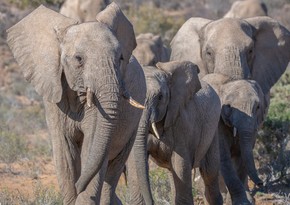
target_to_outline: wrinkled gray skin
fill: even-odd
[[[66,0],[63,4],[59,12],[65,16],[66,16],[76,20],[80,22],[94,21],[97,14],[101,11],[105,9],[108,4],[109,6],[110,0]]]
[[[226,18],[213,21],[201,18],[191,18],[182,26],[173,39],[171,43],[171,60],[187,60],[197,64],[200,70],[199,78],[208,74],[213,73],[222,75],[230,81],[244,79],[250,79],[254,80],[258,83],[266,97],[269,97],[270,88],[276,83],[285,70],[289,62],[290,56],[290,32],[276,21],[268,17],[256,17],[243,20],[235,18]],[[227,164],[226,160],[231,158],[221,151],[221,160],[222,174],[229,189],[233,200],[235,204],[243,203],[248,204],[249,202],[246,198],[245,188],[241,182],[234,185],[229,182],[231,178],[230,172],[226,170]],[[221,150],[225,150],[222,143]],[[260,184],[259,180],[253,182]]]
[[[268,94],[270,89],[278,80],[285,70],[289,62],[290,56],[290,32],[276,21],[269,17],[255,17],[243,20],[235,18],[225,18],[214,21],[201,18],[191,18],[186,22],[182,26],[173,39],[171,43],[171,60],[187,60],[197,64],[200,70],[200,77],[210,73],[217,73],[227,76],[232,79],[252,79],[258,82],[264,93]]]
[[[144,66],[154,66],[159,62],[168,62],[170,57],[170,52],[168,48],[164,45],[162,40],[160,36],[158,35],[154,35],[151,33],[144,33],[146,34],[141,34],[136,37],[137,45],[138,46],[134,49],[133,54],[141,65]]]
[[[241,19],[259,16],[267,16],[267,7],[265,3],[263,1],[259,0],[244,0],[240,1],[236,1],[232,4],[231,8],[224,16],[224,18],[241,18]]]
[[[256,139],[257,130],[263,122],[267,113],[269,102],[268,96],[265,96],[257,82],[252,80],[241,80],[231,81],[223,76],[218,74],[209,74],[204,77],[203,80],[209,83],[215,90],[218,94],[220,98],[222,106],[221,116],[219,124],[219,135],[220,143],[224,149],[220,151],[223,157],[221,159],[224,166],[222,166],[222,172],[226,172],[229,177],[224,178],[232,196],[236,193],[231,193],[235,186],[238,184],[236,175],[240,180],[248,191],[248,176],[257,185],[261,186],[264,184],[258,176],[254,161],[253,152],[252,152]],[[233,204],[235,204],[235,198],[233,198]],[[230,161],[232,161],[234,167],[233,168]]]
[[[8,30],[8,43],[26,78],[35,88],[38,93],[43,96],[46,113],[46,118],[51,137],[56,170],[61,192],[64,198],[63,204],[109,204],[115,198],[115,188],[134,141],[142,111],[130,105],[125,99],[129,98],[128,92],[140,103],[144,103],[146,92],[145,77],[142,69],[134,57],[129,60],[132,51],[136,45],[134,32],[132,26],[115,3],[113,3],[97,16],[97,21],[93,22],[78,24],[73,20],[41,6],[14,26]],[[122,25],[122,29],[118,31],[118,24]],[[102,198],[100,203],[102,190]]]
[[[147,150],[153,160],[160,166],[169,170],[171,174],[171,186],[174,204],[193,204],[192,187],[192,169],[198,167],[202,175],[206,188],[205,192],[207,199],[210,204],[222,204],[222,198],[220,193],[218,184],[219,160],[218,139],[216,133],[221,109],[219,97],[215,92],[207,83],[199,81],[197,73],[197,67],[193,64],[189,62],[178,62],[158,63],[156,66],[162,70],[159,70],[154,67],[144,67],[147,85],[146,108],[142,115],[133,149],[130,155],[128,163],[128,175],[131,200],[129,204],[154,204],[150,188],[148,172],[148,165]],[[159,140],[154,132],[152,123],[155,123],[158,130]]]

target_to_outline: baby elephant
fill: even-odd
[[[197,66],[190,62],[176,62],[160,63],[157,64],[158,70],[154,67],[145,67],[144,70],[147,86],[146,103],[145,101],[146,108],[141,118],[133,150],[130,155],[128,166],[128,173],[131,196],[131,200],[130,204],[153,204],[148,175],[148,161],[147,154],[149,153],[154,161],[160,166],[169,170],[173,179],[174,185],[172,188],[175,202],[174,204],[193,204],[192,187],[192,168],[199,167],[206,188],[205,193],[208,202],[215,205],[223,203],[218,184],[219,163],[220,159],[219,156],[218,139],[216,133],[221,110],[221,106],[219,98],[215,91],[206,83],[198,79],[198,70]]]
[[[242,200],[247,201],[245,194],[234,191],[239,189],[239,186],[244,186],[244,190],[248,188],[247,182],[248,176],[256,185],[261,186],[263,183],[257,174],[253,156],[253,149],[256,139],[257,130],[264,120],[266,115],[269,104],[269,99],[268,95],[264,95],[263,91],[257,82],[253,80],[238,80],[228,82],[228,78],[222,75],[216,74],[208,74],[203,79],[211,85],[215,89],[219,96],[222,104],[221,119],[219,125],[219,131],[221,159],[221,170],[226,184],[230,192],[234,204],[240,204]]]

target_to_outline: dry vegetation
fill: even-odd
[[[0,0],[0,182],[0,205],[22,204],[27,205],[54,205],[61,204],[61,197],[58,190],[52,158],[52,153],[45,121],[45,115],[41,99],[30,85],[26,83],[5,42],[5,29],[12,25],[39,4],[43,3],[57,10],[62,0]],[[267,120],[259,134],[255,150],[255,156],[260,175],[266,183],[265,189],[251,188],[258,204],[290,204],[290,91],[290,73],[289,69],[271,91],[271,103]],[[152,32],[156,34],[161,34],[165,42],[169,43],[174,34],[186,19],[192,16],[200,16],[215,19],[220,18],[229,8],[232,0],[186,0],[182,1],[172,0],[154,0],[146,4],[141,4],[143,0],[137,1],[118,0],[126,14],[133,23],[136,34],[144,32]],[[171,204],[169,181],[165,170],[160,168],[151,169],[150,174],[154,198],[158,204]],[[265,0],[269,11],[269,15],[279,20],[290,29],[290,0]],[[128,202],[129,198],[125,184],[121,183],[117,189],[119,195],[123,202]],[[196,195],[200,194],[195,187],[192,192]]]

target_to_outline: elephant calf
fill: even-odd
[[[219,165],[219,152],[218,139],[216,133],[221,110],[220,100],[218,96],[212,88],[206,83],[198,79],[198,69],[192,62],[176,62],[160,63],[157,64],[158,70],[154,67],[144,67],[144,71],[147,85],[146,106],[140,121],[134,146],[129,158],[128,169],[129,185],[132,199],[130,204],[153,204],[148,175],[148,164],[147,153],[149,153],[154,161],[160,166],[169,170],[173,179],[174,185],[172,187],[175,204],[193,204],[192,187],[192,168],[199,167],[206,188],[205,192],[207,199],[210,204],[222,204],[222,198],[219,189],[218,181]]]
[[[146,66],[154,66],[159,62],[167,62],[169,61],[170,53],[169,49],[164,45],[162,40],[160,36],[158,35],[154,35],[151,33],[144,33],[146,34],[141,34],[136,37],[137,45],[138,46],[134,49],[133,54],[141,65]]]
[[[264,95],[263,91],[257,82],[253,80],[241,80],[231,81],[225,76],[217,74],[208,74],[203,79],[211,85],[215,89],[219,96],[222,104],[221,118],[219,124],[219,135],[221,150],[220,148],[221,158],[221,171],[231,195],[234,204],[239,204],[239,200],[244,201],[248,203],[244,192],[235,192],[239,186],[243,186],[248,190],[248,175],[255,184],[260,186],[264,184],[258,176],[253,157],[253,149],[256,139],[257,130],[263,122],[267,113],[269,103],[269,99],[268,95]]]

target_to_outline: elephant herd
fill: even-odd
[[[130,204],[154,204],[149,181],[148,156],[159,166],[168,169],[170,173],[173,202],[179,205],[193,204],[192,185],[192,169],[198,167],[205,186],[205,197],[209,204],[224,204],[219,185],[219,177],[222,176],[231,198],[232,204],[252,204],[251,197],[247,194],[248,186],[248,177],[258,186],[263,186],[263,182],[259,177],[254,163],[253,152],[257,131],[265,119],[270,102],[270,90],[284,72],[290,60],[290,32],[271,17],[256,17],[244,19],[234,18],[225,18],[214,20],[193,17],[186,21],[172,40],[169,49],[164,46],[160,37],[149,34],[142,34],[136,38],[133,27],[117,4],[113,2],[88,22],[85,17],[77,18],[62,15],[43,6],[39,7],[8,30],[7,42],[26,79],[43,98],[46,112],[46,120],[50,133],[57,176],[64,204],[88,205],[93,204],[122,204],[115,191],[119,179],[126,165],[130,196]]]

